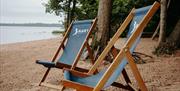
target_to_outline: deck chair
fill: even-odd
[[[135,90],[131,83],[128,83],[127,81],[127,86],[125,86],[119,83],[115,82],[116,80],[122,72],[122,71],[128,63],[129,64],[132,71],[141,91],[147,91],[147,89],[140,74],[132,56],[132,52],[133,52],[137,45],[140,40],[141,35],[143,30],[146,26],[152,17],[159,7],[161,5],[157,2],[156,1],[153,5],[137,9],[132,9],[132,10],[125,20],[121,26],[117,31],[108,44],[104,50],[95,62],[95,63],[89,71],[88,73],[84,73],[77,71],[68,69],[64,69],[64,78],[66,79],[62,80],[62,82],[63,86],[73,88],[77,90],[78,91],[98,91],[103,90],[112,85],[112,86],[121,87],[127,89],[131,90]],[[132,30],[128,37],[128,38],[124,46],[117,55],[114,59],[110,66],[106,69],[99,71],[99,73],[95,74],[93,74],[102,61],[118,39],[118,38],[122,33],[128,25],[131,21],[130,28],[128,29]]]
[[[51,68],[61,68],[59,69],[66,68],[74,68],[76,70],[84,72],[89,72],[87,71],[89,70],[78,67],[76,67],[76,65],[84,49],[87,48],[87,50],[89,53],[90,59],[91,57],[91,62],[94,63],[93,54],[91,50],[90,45],[89,46],[88,41],[90,37],[90,35],[95,27],[97,21],[96,17],[94,20],[87,20],[75,21],[71,23],[66,33],[65,34],[63,39],[58,49],[51,62],[49,61],[37,60],[36,63],[39,64],[40,64],[48,68],[41,81],[39,85],[44,85],[49,86],[45,83],[43,83],[45,80]],[[60,50],[63,49],[63,52],[60,56],[59,54]]]

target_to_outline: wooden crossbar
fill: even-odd
[[[50,88],[62,90],[63,88],[63,86],[58,85],[54,85],[47,83],[43,82],[42,81],[41,86],[50,87]]]
[[[63,86],[68,87],[72,87],[76,89],[76,91],[92,91],[93,89],[93,88],[86,85],[84,85],[74,82],[66,80],[63,80],[62,82]]]

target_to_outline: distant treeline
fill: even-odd
[[[22,24],[18,23],[19,24],[15,23],[0,23],[0,26],[22,26],[33,27],[31,26],[36,27],[63,27],[63,25],[59,24],[53,24],[39,23],[20,23]]]

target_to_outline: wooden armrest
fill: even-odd
[[[66,71],[64,70],[68,71],[75,76],[81,77],[85,77],[89,76],[87,73],[81,72],[74,70],[66,68],[63,68],[63,71]]]

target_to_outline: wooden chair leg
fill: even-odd
[[[122,73],[125,80],[127,84],[130,83],[131,83],[129,76],[128,77],[127,73],[125,69],[123,69]]]
[[[131,54],[129,50],[127,49],[126,48],[125,53],[126,57],[130,66],[130,68],[131,68],[136,80],[137,80],[138,84],[139,84],[140,90],[145,91],[147,91],[147,87],[145,85],[145,83],[144,83],[142,78],[135,63]]]
[[[39,84],[40,87],[41,85],[41,83],[44,82],[51,68],[48,68],[43,77]]]

